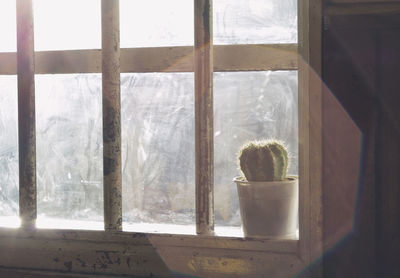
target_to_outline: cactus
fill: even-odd
[[[240,168],[244,175],[247,181],[280,181],[285,179],[288,167],[288,152],[282,143],[275,141],[254,141],[244,145],[239,152],[239,162]]]

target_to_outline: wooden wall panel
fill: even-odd
[[[396,2],[375,3],[377,2],[355,3],[331,3],[326,5],[324,9],[324,14],[332,16],[333,15],[347,15],[370,14],[395,14],[400,12],[400,1]]]
[[[324,68],[324,81],[362,133],[361,152],[359,158],[360,168],[358,184],[351,184],[342,178],[350,173],[357,158],[355,150],[347,149],[352,142],[351,136],[338,121],[337,114],[332,112],[332,101],[326,97],[324,103],[324,124],[326,132],[324,147],[324,234],[326,253],[324,263],[325,277],[399,277],[400,273],[399,259],[400,253],[400,195],[399,184],[400,150],[399,146],[400,138],[400,114],[397,106],[400,101],[398,73],[400,69],[398,65],[400,45],[400,21],[398,15],[359,15],[355,16],[330,16],[327,20],[328,24],[325,31]],[[339,161],[330,161],[329,141],[335,137],[335,144],[342,144],[339,154]],[[354,201],[353,223],[347,224],[351,210],[347,208]],[[332,238],[341,227],[345,229],[344,233],[330,242]],[[355,200],[351,192],[357,192]],[[354,158],[348,157],[353,152]],[[348,156],[347,162],[342,160]],[[340,137],[337,133],[344,133]]]
[[[400,173],[399,169],[400,165],[400,80],[397,75],[400,73],[400,28],[388,30],[383,30],[379,33],[377,43],[377,54],[378,56],[377,67],[379,110],[379,114],[377,134],[377,186],[376,190],[377,208],[377,235],[378,243],[377,248],[378,266],[382,277],[400,277],[400,271]]]

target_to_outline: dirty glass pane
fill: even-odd
[[[124,230],[130,229],[129,223],[195,224],[194,147],[194,119],[193,94],[194,78],[192,73],[147,73],[145,74],[122,74],[121,84],[122,92],[122,150],[123,172],[123,212]]]
[[[213,0],[213,7],[214,44],[249,44],[284,43],[297,43],[297,0]]]
[[[120,27],[121,47],[125,48],[130,47],[146,47],[165,46],[194,45],[194,33],[193,29],[194,23],[193,0],[145,0],[120,0]]]
[[[17,95],[17,80],[16,76],[0,76],[0,226],[8,226],[7,222],[13,217],[16,218],[19,210],[18,205],[19,194],[18,187],[18,132]]]
[[[278,43],[297,43],[297,0],[213,0],[213,31],[215,44],[255,44]],[[146,1],[136,0],[120,0],[121,47],[145,47],[164,46],[193,45],[194,28],[193,9],[193,1],[183,0],[150,0]]]
[[[16,44],[16,0],[0,0],[0,39],[1,37],[0,46],[0,52],[16,52],[17,49]]]
[[[38,202],[38,225],[46,226],[46,219],[78,220],[99,222],[102,228],[103,216],[103,184],[102,179],[103,175],[102,160],[102,119],[101,74],[72,74],[70,75],[37,75],[35,79],[36,85],[37,180]]]
[[[35,51],[52,50],[85,49],[93,49],[101,47],[101,0],[33,0],[34,16]]]
[[[298,175],[298,114],[297,71],[279,71],[269,72],[248,72],[214,73],[214,148],[215,172],[214,176],[215,208],[216,225],[235,226],[241,225],[236,186],[232,180],[236,176],[240,175],[237,162],[237,153],[240,147],[249,140],[256,140],[273,138],[284,141],[288,147],[291,160],[289,174]]]

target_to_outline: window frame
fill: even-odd
[[[150,270],[158,277],[163,277],[162,267],[157,271],[153,266],[162,264],[154,253],[154,248],[171,271],[206,276],[214,273],[220,277],[230,277],[234,274],[241,273],[247,277],[256,276],[262,273],[277,273],[281,276],[289,276],[302,270],[322,254],[322,181],[321,102],[322,86],[320,78],[321,74],[321,31],[322,5],[321,0],[298,0],[299,28],[299,44],[221,45],[215,45],[208,54],[214,52],[212,65],[208,72],[219,71],[298,70],[299,74],[299,232],[299,240],[281,240],[250,238],[214,237],[210,231],[199,235],[181,235],[123,232],[115,226],[103,231],[55,230],[38,230],[33,228],[32,203],[25,210],[27,219],[22,217],[23,226],[19,229],[0,228],[0,247],[7,252],[0,254],[0,265],[7,268],[19,268],[78,273],[113,275],[147,275]],[[58,73],[99,73],[106,67],[104,63],[104,43],[103,50],[70,50],[33,52],[32,0],[16,0],[21,6],[19,23],[30,36],[26,37],[31,41],[23,48],[19,47],[17,53],[0,53],[0,74],[28,77],[26,83],[29,88],[35,74]],[[119,54],[110,54],[113,60],[121,58],[120,72],[193,72],[195,68],[193,47],[189,46],[138,48],[121,49]],[[106,28],[103,22],[103,38],[115,36],[115,28]],[[115,6],[111,5],[107,11],[114,10],[114,15],[109,18],[115,25]],[[194,0],[200,7],[212,0]],[[34,113],[34,105],[27,103],[26,110]],[[132,269],[129,263],[131,259],[139,266]],[[20,260],[7,256],[10,252],[19,256]],[[22,115],[34,125],[34,118]],[[118,0],[105,0],[101,2],[118,3]],[[26,89],[25,93],[30,92],[32,97],[32,89]],[[247,55],[234,55],[237,53],[244,53]],[[29,159],[33,154],[24,157]]]

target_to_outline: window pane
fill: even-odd
[[[144,1],[140,0],[120,0],[120,19],[121,47],[125,48],[130,47],[146,47],[165,46],[194,45],[194,31],[193,0],[148,0]]]
[[[0,45],[0,52],[16,52],[17,49],[16,44],[16,0],[0,0],[0,36],[1,40]]]
[[[102,119],[101,74],[75,74],[73,75],[36,75],[36,80],[37,164],[38,210],[38,224],[46,226],[44,219],[51,218],[70,220],[99,221],[101,229],[103,225],[103,203],[102,128]]]
[[[195,224],[194,179],[194,121],[193,94],[194,78],[192,73],[149,73],[147,74],[122,74],[122,144],[123,176],[123,210],[124,230],[130,229],[128,223],[152,223]]]
[[[262,44],[271,43],[297,43],[297,0],[213,0],[213,8],[214,44],[253,44],[258,43]]]
[[[18,216],[19,210],[18,203],[19,195],[18,184],[19,180],[18,173],[18,138],[17,132],[18,128],[17,99],[17,80],[16,76],[0,76],[0,226],[9,226],[12,219],[10,216],[14,216],[14,223]]]
[[[278,71],[274,72],[256,72],[214,73],[214,102],[215,166],[214,188],[215,196],[215,213],[217,225],[237,226],[241,225],[237,193],[233,178],[240,175],[238,168],[237,155],[239,148],[245,143],[250,140],[270,139],[271,138],[281,140],[287,144],[291,158],[289,174],[298,175],[298,116],[297,71]]]
[[[35,51],[52,50],[83,49],[93,49],[101,47],[101,11],[100,0],[33,0],[34,7]]]

